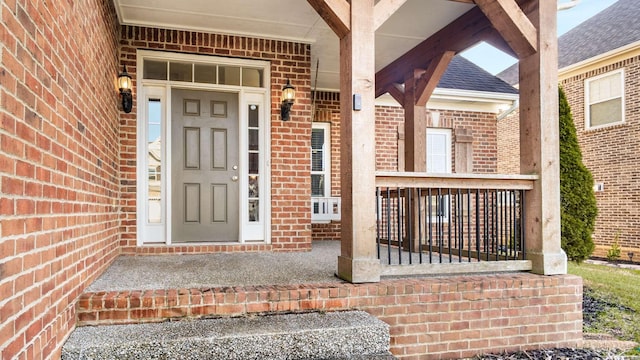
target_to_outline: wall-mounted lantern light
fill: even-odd
[[[128,73],[126,69],[126,65],[123,66],[123,71],[119,74],[118,79],[118,83],[120,94],[122,98],[122,108],[125,113],[130,113],[132,109],[132,78]]]
[[[291,84],[289,79],[287,79],[287,84],[283,87],[282,92],[281,115],[282,121],[288,121],[291,107],[295,100],[295,88]]]

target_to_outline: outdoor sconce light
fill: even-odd
[[[123,66],[123,71],[119,74],[118,79],[118,83],[120,94],[122,98],[122,108],[125,113],[130,113],[132,109],[132,79],[126,70],[126,65]]]
[[[287,79],[287,84],[283,87],[282,92],[281,115],[282,121],[288,121],[290,116],[290,109],[294,102],[295,98],[295,88],[291,84],[289,79]]]

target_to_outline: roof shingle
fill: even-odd
[[[465,58],[457,54],[451,61],[445,73],[442,77],[437,87],[441,88],[463,90],[489,92],[498,93],[517,94],[518,90],[497,77],[491,74]]]
[[[558,64],[559,69],[572,65],[639,41],[640,37],[640,0],[620,0],[561,36],[558,40],[559,53]],[[518,84],[518,66],[517,64],[496,75],[509,84]]]

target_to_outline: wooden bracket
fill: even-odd
[[[489,20],[493,26],[502,36],[520,59],[527,57],[537,52],[537,30],[515,0],[474,0],[476,4]]]
[[[404,97],[405,95],[404,90],[401,84],[392,84],[387,90],[387,91],[398,103],[404,107],[404,102],[405,104]]]
[[[407,1],[405,0],[381,0],[374,6],[374,23],[373,21],[374,30],[376,30],[392,15]]]
[[[336,34],[341,39],[349,33],[351,24],[350,25],[351,5],[345,0],[307,0],[308,2],[324,20],[327,24]]]
[[[455,51],[445,51],[432,59],[427,69],[417,80],[415,94],[415,106],[425,106],[436,87],[446,70],[449,64],[455,55]]]

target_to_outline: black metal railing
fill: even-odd
[[[525,234],[523,224],[527,217],[523,206],[529,185],[521,186],[522,182],[515,185],[507,180],[496,182],[496,175],[487,180],[477,176],[470,181],[457,178],[437,177],[437,186],[427,186],[433,179],[426,175],[420,178],[414,178],[411,185],[403,185],[401,180],[394,186],[388,185],[395,182],[389,176],[376,187],[376,206],[378,257],[385,265],[402,265],[515,260],[526,260]],[[497,188],[487,188],[493,185]]]

